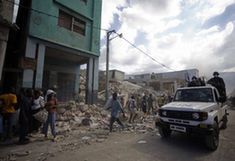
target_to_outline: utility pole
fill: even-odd
[[[111,31],[107,31],[106,42],[106,82],[105,95],[106,101],[108,100],[109,96],[109,42],[115,38],[118,37],[122,37],[122,34],[119,34],[115,32],[117,31],[113,30],[109,30]],[[110,35],[113,33],[116,33],[118,35],[114,37],[113,36],[110,40]]]
[[[108,31],[107,34],[106,39],[107,37],[106,42],[106,81],[105,96],[107,102],[109,95],[109,44],[110,38],[109,38],[112,33],[116,31],[114,30],[110,30],[112,31]]]

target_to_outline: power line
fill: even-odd
[[[11,3],[19,7],[30,10],[31,11],[41,14],[45,14],[44,15],[58,19],[64,19],[64,18],[56,16],[56,15],[49,14],[45,12],[31,8],[32,7],[27,7],[18,3],[8,0],[3,0],[9,3]],[[86,26],[97,29],[102,30],[107,32],[109,30],[105,29],[101,28],[102,27],[93,26],[86,24]]]
[[[139,48],[128,40],[122,36],[121,38],[133,47],[142,53],[147,56],[152,60],[161,65],[161,66],[173,71],[175,71],[175,70],[158,61],[158,60],[154,58],[145,52],[141,49]],[[115,33],[119,35],[121,34]]]

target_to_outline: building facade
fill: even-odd
[[[192,81],[191,80],[193,76],[199,77],[199,73],[198,69],[187,69],[189,70],[184,70],[171,72],[159,73],[152,73],[151,75],[151,79],[179,79],[188,81]]]
[[[22,29],[20,33],[17,33],[17,39],[12,40],[15,44],[19,43],[15,50],[9,47],[9,51],[12,55],[13,58],[14,52],[17,52],[18,57],[16,61],[18,66],[12,68],[18,68],[20,70],[14,74],[18,81],[13,83],[26,88],[37,88],[48,89],[55,85],[57,86],[57,94],[59,101],[67,101],[74,98],[75,95],[79,92],[80,76],[80,66],[86,64],[87,68],[86,93],[86,103],[92,104],[96,102],[98,89],[98,65],[100,42],[101,9],[102,4],[102,0],[48,0],[44,1],[32,0],[21,0],[20,5],[19,12],[16,21]],[[10,68],[8,65],[6,68]]]
[[[148,83],[151,79],[151,74],[147,73],[143,74],[131,75],[126,75],[125,78],[125,80],[128,80],[130,82],[141,85],[148,85]]]
[[[164,91],[168,93],[169,94],[173,94],[178,87],[187,86],[188,82],[191,81],[192,77],[194,76],[199,77],[199,71],[196,69],[190,69],[188,70],[176,71],[172,72],[158,73],[154,73],[148,74],[150,73],[145,74],[133,75],[129,75],[125,76],[126,80],[131,81],[129,82],[135,83],[141,85],[145,85],[153,87],[154,90],[159,91]]]

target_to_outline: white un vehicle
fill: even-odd
[[[191,134],[192,133],[202,136],[205,140],[206,146],[211,150],[216,150],[219,144],[219,133],[221,128],[225,129],[227,126],[227,105],[223,105],[222,100],[218,93],[217,89],[211,86],[200,86],[198,87],[191,87],[179,88],[176,92],[174,98],[172,102],[165,105],[160,108],[159,113],[159,118],[156,124],[158,126],[161,137],[165,138],[170,136],[172,131],[174,131]]]

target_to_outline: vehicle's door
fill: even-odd
[[[220,121],[224,115],[225,113],[225,109],[223,107],[223,102],[222,104],[219,100],[219,96],[220,97],[218,92],[215,88],[213,91],[215,96],[215,99],[217,103],[218,117],[218,121]]]

